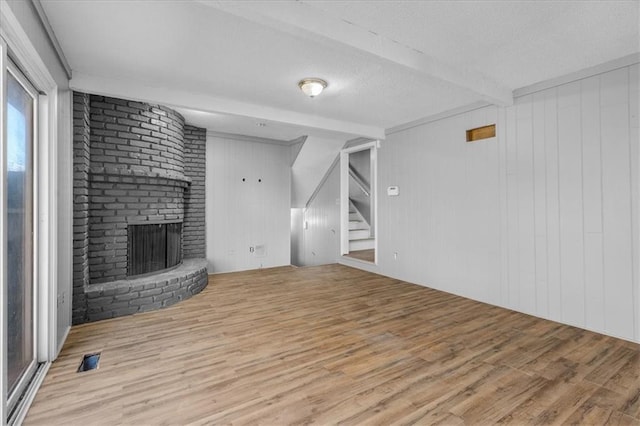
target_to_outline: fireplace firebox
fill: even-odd
[[[170,268],[179,264],[182,262],[182,223],[146,223],[144,224],[129,224],[127,228],[128,246],[128,258],[127,277],[151,273],[157,271]]]

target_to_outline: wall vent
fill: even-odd
[[[484,139],[495,137],[496,134],[495,129],[495,123],[490,125],[484,126],[472,129],[466,131],[466,142],[473,142]]]

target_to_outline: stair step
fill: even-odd
[[[366,223],[366,222],[359,220],[352,220],[350,221],[349,222],[349,230],[356,230],[369,229],[369,227]]]
[[[349,240],[357,240],[366,239],[370,238],[370,230],[368,229],[352,229],[354,230],[349,230]]]
[[[375,238],[369,238],[365,239],[361,239],[357,240],[349,241],[349,251],[366,250],[375,248]]]

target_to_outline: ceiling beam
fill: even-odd
[[[513,105],[513,93],[511,89],[470,68],[450,65],[431,57],[424,53],[382,36],[374,32],[333,16],[314,6],[300,1],[284,1],[275,3],[262,1],[234,2],[215,0],[196,0],[201,3],[269,27],[282,31],[323,42],[330,40],[338,45],[345,46],[418,72],[426,78],[453,86],[471,93],[479,100],[502,106]]]
[[[385,139],[385,132],[383,128],[307,114],[294,111],[237,101],[230,99],[166,88],[146,86],[138,82],[112,79],[87,75],[75,71],[69,84],[71,89],[88,93],[156,103],[206,112],[249,117],[265,121],[281,123],[317,130],[335,132],[340,134],[370,137],[374,139]]]

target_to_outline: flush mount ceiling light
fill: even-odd
[[[301,89],[304,94],[312,98],[320,94],[327,86],[327,82],[321,79],[317,78],[306,78],[301,80],[298,84],[299,88]]]

